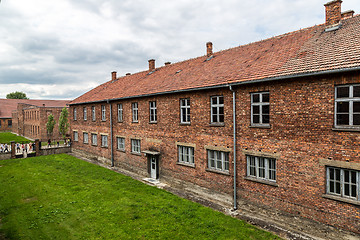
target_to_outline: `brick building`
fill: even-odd
[[[156,68],[154,60],[149,60],[149,70],[118,78],[113,71],[111,80],[70,102],[71,124],[75,152],[95,157],[100,161],[157,179],[208,188],[210,193],[220,193],[236,207],[238,198],[275,208],[359,233],[360,215],[360,54],[360,15],[353,16],[353,10],[341,14],[341,1],[336,0],[325,4],[326,20],[324,24],[289,33],[261,41],[218,52],[212,52],[212,43],[207,43],[207,54],[197,58]]]
[[[48,139],[46,128],[46,123],[48,120],[48,115],[53,114],[55,119],[57,123],[54,129],[53,139],[60,139],[61,137],[58,132],[58,121],[62,108],[67,106],[70,101],[64,100],[39,100],[17,99],[0,99],[0,113],[4,116],[6,121],[11,121],[11,127],[6,128],[9,124],[6,125],[6,122],[1,124],[5,128],[1,128],[2,131],[10,131],[17,134],[33,139],[37,138],[43,141]]]

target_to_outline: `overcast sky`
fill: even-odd
[[[100,84],[110,80],[112,71],[117,71],[119,76],[146,70],[148,66],[148,59],[156,58],[156,66],[162,66],[166,61],[176,62],[200,56],[206,53],[205,43],[209,41],[213,42],[215,51],[222,50],[323,23],[325,18],[325,1],[303,0],[181,0],[174,1],[165,0],[0,0],[0,98],[5,98],[8,92],[23,91],[32,99],[74,99]],[[353,9],[357,15],[360,10],[359,0],[343,0],[342,11]]]

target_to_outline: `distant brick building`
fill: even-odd
[[[58,131],[58,121],[62,108],[68,106],[66,105],[70,102],[66,100],[36,100],[14,99],[0,99],[0,110],[1,116],[4,116],[5,123],[0,124],[5,127],[0,129],[3,131],[10,131],[29,138],[34,139],[38,138],[43,141],[48,139],[46,128],[46,123],[48,120],[48,115],[53,114],[55,119],[57,123],[54,129],[53,139],[60,139],[61,137]],[[9,128],[9,124],[6,125],[6,121],[11,121],[11,125]]]
[[[359,233],[360,219],[360,43],[360,15],[353,16],[353,10],[341,14],[341,1],[337,0],[326,4],[326,23],[239,47],[213,53],[211,43],[207,43],[207,54],[197,58],[156,68],[154,60],[149,60],[149,70],[118,78],[113,71],[111,80],[84,94],[70,103],[71,123],[74,151],[94,157],[101,161],[160,180],[195,184],[209,189],[210,193],[222,193],[225,199],[230,196],[235,209],[238,198],[275,208]]]

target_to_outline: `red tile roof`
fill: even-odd
[[[12,112],[17,109],[17,108],[18,103],[23,103],[28,104],[34,106],[43,107],[43,104],[45,104],[45,107],[65,107],[71,101],[65,100],[36,100],[16,99],[0,99],[0,118],[12,118]]]
[[[312,74],[332,70],[360,67],[360,14],[351,18],[343,20],[340,28],[334,31],[325,32],[325,25],[320,25],[293,32],[253,43],[214,53],[212,60],[206,61],[208,57],[204,56],[157,68],[155,72],[151,73],[144,71],[128,76],[121,77],[114,81],[110,81],[103,84],[75,99],[69,104],[100,101],[111,99],[125,98],[163,93],[207,87],[218,86],[235,83],[249,82],[303,74]]]

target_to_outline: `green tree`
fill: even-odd
[[[69,129],[69,124],[68,119],[69,113],[67,108],[65,107],[64,107],[61,112],[59,120],[59,133],[63,136],[64,140]]]
[[[46,124],[47,133],[50,139],[52,138],[53,132],[56,122],[54,119],[53,113],[52,115],[51,113],[48,117],[48,122]]]
[[[24,92],[20,92],[16,91],[17,92],[13,92],[6,95],[6,98],[9,99],[29,99]]]

